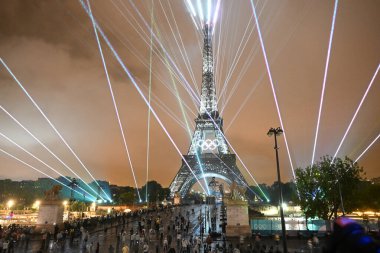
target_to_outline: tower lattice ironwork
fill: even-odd
[[[187,154],[183,156],[187,163],[187,165],[183,160],[180,169],[170,185],[171,194],[179,193],[182,197],[186,195],[197,181],[202,181],[206,178],[210,178],[214,177],[222,179],[229,184],[235,182],[241,186],[249,186],[236,164],[236,155],[231,153],[228,145],[224,137],[223,128],[223,120],[218,111],[217,100],[214,78],[213,56],[212,47],[212,30],[210,26],[205,24],[203,30],[204,39],[203,48],[203,56],[201,98],[199,112],[198,116],[195,120],[196,125],[189,150]],[[193,170],[194,174],[190,171],[188,166]]]

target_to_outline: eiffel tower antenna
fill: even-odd
[[[203,30],[204,39],[203,48],[202,84],[201,93],[200,114],[202,118],[207,118],[210,114],[213,118],[217,118],[219,115],[217,106],[217,102],[215,86],[214,79],[213,55],[212,48],[212,24],[205,24]]]

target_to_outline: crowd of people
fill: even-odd
[[[217,214],[216,209],[210,206],[207,210],[195,209],[200,207],[178,206],[167,208],[143,209],[128,213],[113,213],[105,216],[74,220],[64,223],[62,227],[55,226],[53,231],[37,230],[32,227],[21,226],[13,224],[6,227],[0,227],[0,253],[26,252],[32,242],[38,245],[33,252],[68,252],[72,249],[82,253],[202,253],[275,253],[282,252],[281,238],[276,234],[271,240],[264,239],[258,234],[236,241],[227,241],[223,233],[215,233]],[[344,252],[380,253],[379,243],[366,234],[363,228],[351,220],[344,218],[340,218],[335,222],[334,233],[327,239],[322,248],[317,235],[312,236],[307,242],[303,252],[323,253]]]
[[[16,246],[20,247],[27,248],[29,244],[31,235],[34,233],[34,227],[17,225],[18,224],[12,224],[8,226],[1,226],[0,224],[0,252],[7,252],[11,253],[15,252],[15,250]]]

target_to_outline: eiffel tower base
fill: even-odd
[[[251,230],[249,222],[248,205],[247,201],[235,200],[225,200],[225,204],[227,211],[227,216],[226,237],[246,237],[251,235]]]

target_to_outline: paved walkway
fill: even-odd
[[[159,233],[163,233],[164,237],[169,235],[173,238],[171,245],[175,247],[177,253],[182,251],[176,241],[177,235],[173,228],[173,220],[181,214],[185,219],[189,221],[189,233],[182,231],[182,238],[190,239],[191,238],[200,237],[202,233],[202,226],[204,226],[203,243],[207,236],[210,228],[214,228],[216,232],[221,232],[220,221],[220,206],[215,207],[210,205],[199,205],[195,206],[185,206],[180,208],[176,208],[173,213],[165,213],[164,211],[157,213],[148,213],[155,218],[159,216],[162,218]],[[98,242],[99,244],[99,253],[108,253],[112,252],[117,253],[121,252],[123,241],[120,234],[124,226],[116,225],[112,227],[107,224],[107,230],[98,226],[96,232],[91,233],[87,245],[92,244],[92,249],[87,249],[85,243],[76,240],[71,246],[68,239],[65,243],[64,247],[55,247],[53,241],[50,242],[48,249],[42,252],[77,253],[95,253]],[[144,214],[125,225],[124,229],[126,232],[125,243],[130,246],[131,253],[142,253],[142,242],[138,244],[138,247],[132,246],[130,230],[139,231],[139,220],[148,215]],[[289,252],[312,252],[307,247],[306,240],[293,239],[288,241]],[[36,253],[41,247],[41,241],[32,240],[26,250],[24,245],[20,245],[15,249],[14,253]],[[149,245],[149,253],[164,252],[163,245],[160,241],[158,236],[150,236]],[[252,252],[248,249],[255,243],[249,239],[241,243],[238,239],[226,242],[226,244],[229,248],[234,247],[239,244],[242,252]],[[262,239],[261,244],[266,244],[268,251],[271,246],[276,247],[273,238]],[[215,241],[212,243],[213,249],[218,244],[222,247],[223,241]],[[202,243],[200,249],[200,253],[204,253],[203,246],[205,245]],[[110,252],[110,245],[115,250]],[[312,253],[320,252],[317,248]],[[302,247],[305,251],[299,251]],[[168,224],[170,227],[170,231],[168,231]]]

